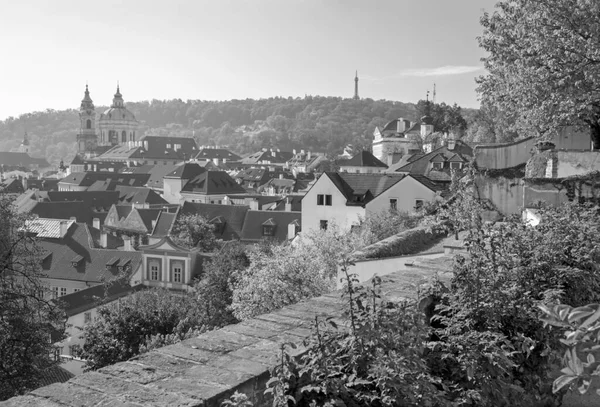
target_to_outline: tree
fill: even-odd
[[[214,232],[215,226],[209,222],[205,217],[200,214],[185,214],[178,217],[172,229],[171,236],[176,244],[189,248],[199,248],[203,252],[210,252],[219,247],[219,242],[216,238]]]
[[[126,360],[140,353],[141,346],[148,346],[147,339],[157,335],[170,335],[175,332],[183,336],[190,330],[202,329],[204,325],[204,320],[195,296],[188,294],[172,293],[165,289],[153,289],[137,292],[113,302],[99,307],[97,318],[90,324],[85,327],[83,337],[85,342],[83,347],[82,358],[86,360],[88,369],[93,370],[122,361]]]
[[[485,31],[479,39],[480,46],[490,54],[482,60],[489,74],[478,78],[479,88],[484,103],[490,103],[508,114],[518,116],[516,126],[520,133],[532,133],[536,135],[550,135],[558,126],[575,124],[590,127],[595,149],[600,149],[600,26],[597,19],[600,14],[600,3],[594,0],[550,0],[541,2],[533,0],[499,1],[493,14],[485,13],[480,21]]]
[[[220,327],[239,322],[234,316],[230,308],[233,300],[233,294],[232,287],[236,285],[238,280],[238,276],[249,266],[250,262],[244,245],[236,242],[228,242],[217,254],[204,264],[204,272],[201,280],[196,283],[194,287],[194,291],[201,310],[204,314],[205,323],[211,327]]]
[[[425,100],[419,100],[416,106],[418,118],[418,120],[426,115],[430,116],[433,120],[434,131],[445,133],[454,133],[459,139],[464,134],[467,128],[467,123],[462,114],[462,108],[455,103],[455,104],[451,106],[444,103],[439,104],[430,102]]]
[[[38,383],[46,369],[57,363],[51,356],[55,353],[49,338],[53,337],[59,340],[64,331],[65,325],[64,314],[57,304],[44,298],[44,287],[40,280],[41,264],[40,258],[41,250],[36,243],[35,237],[23,232],[26,219],[14,213],[11,206],[12,200],[0,193],[0,401],[38,387]]]
[[[255,249],[249,252],[250,266],[241,272],[233,291],[233,301],[231,308],[236,318],[243,320],[278,309],[284,306],[296,303],[301,300],[325,294],[335,288],[338,264],[343,258],[364,245],[359,234],[341,232],[332,224],[326,231],[321,230],[302,233],[299,240],[293,244],[277,245]]]

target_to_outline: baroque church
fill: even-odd
[[[124,102],[119,85],[117,85],[117,90],[114,95],[112,105],[105,111],[99,115],[98,126],[96,126],[96,114],[94,105],[89,93],[88,84],[86,86],[84,97],[81,102],[79,114],[80,120],[80,130],[77,138],[78,154],[87,158],[96,156],[104,152],[113,146],[122,145],[136,141],[139,135],[139,123],[132,112],[125,107]]]

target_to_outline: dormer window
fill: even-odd
[[[462,169],[463,163],[459,162],[452,162],[450,166],[452,170],[453,169],[458,170]]]
[[[433,169],[436,170],[442,170],[443,168],[443,163],[441,162],[436,162],[432,163],[433,165]]]
[[[267,236],[267,237],[276,235],[275,234],[275,230],[276,224],[272,218],[271,218],[262,224],[262,236]]]
[[[112,258],[107,262],[105,266],[107,271],[112,271],[114,267],[115,266],[116,266],[119,261],[119,258],[115,257]]]
[[[130,270],[131,268],[131,264],[130,266],[131,260],[126,260],[125,262],[121,263],[118,267],[118,271],[121,272],[125,272]]]

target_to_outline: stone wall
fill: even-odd
[[[475,162],[479,168],[486,169],[503,169],[516,167],[525,163],[531,156],[534,147],[537,140],[531,137],[514,142],[501,144],[477,145],[474,149]]]
[[[65,383],[55,384],[37,389],[27,395],[0,402],[0,407],[33,406],[53,407],[78,406],[129,406],[133,407],[150,406],[218,406],[236,390],[247,394],[257,406],[270,405],[263,395],[266,383],[270,376],[269,369],[276,365],[282,344],[292,342],[300,346],[304,339],[310,336],[312,324],[317,316],[334,317],[341,325],[342,305],[339,291],[280,309],[275,312],[204,334],[181,343],[161,348],[130,360],[77,376]],[[440,269],[433,266],[416,267],[412,270],[394,273],[383,278],[382,294],[392,301],[416,296],[415,287],[425,282]]]

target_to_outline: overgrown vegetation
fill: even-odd
[[[60,341],[64,333],[65,325],[64,314],[57,304],[47,299],[45,295],[46,290],[41,281],[41,248],[37,246],[35,237],[23,232],[26,218],[15,213],[12,208],[12,199],[0,193],[0,400],[4,400],[35,388],[46,371],[58,362],[53,358],[54,350],[50,337]]]

